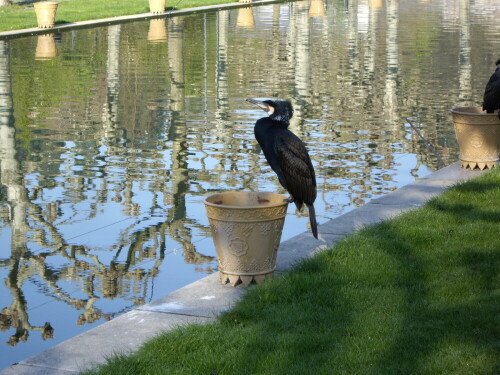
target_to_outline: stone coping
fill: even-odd
[[[146,341],[166,330],[170,330],[181,325],[194,323],[201,324],[214,321],[217,315],[231,308],[245,293],[245,287],[241,286],[221,285],[217,272],[147,304],[139,307],[112,320],[61,343],[39,354],[24,360],[0,372],[0,375],[63,375],[76,374],[80,371],[96,364],[104,363],[106,358],[116,353],[125,353],[135,351]],[[419,207],[448,188],[458,183],[480,175],[485,171],[463,169],[457,162],[386,195],[327,222],[319,226],[320,240],[315,240],[309,232],[302,233],[280,244],[277,261],[277,273],[287,271],[297,263],[321,250],[332,247],[340,239],[358,229],[396,216],[403,212]]]

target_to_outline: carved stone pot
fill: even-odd
[[[264,192],[254,192],[236,191],[217,194],[207,197],[204,201],[217,254],[220,277],[220,281],[224,284],[228,282],[235,286],[240,283],[247,285],[253,282],[258,283],[272,276],[275,268],[277,252],[279,246],[288,204],[284,195]]]
[[[489,114],[483,111],[481,107],[458,107],[451,110],[457,139],[459,146],[461,164],[463,168],[468,168],[473,169],[478,168],[481,170],[495,167],[499,159],[500,147],[500,120],[497,112]]]
[[[150,12],[156,14],[160,14],[165,12],[166,4],[166,0],[149,0],[149,2]]]
[[[55,21],[56,12],[57,12],[58,3],[54,1],[44,1],[40,2],[34,3],[34,7],[37,19],[38,27],[41,28],[50,28],[54,27]]]

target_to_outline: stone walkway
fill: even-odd
[[[192,323],[203,323],[213,321],[218,314],[230,308],[245,294],[245,288],[241,286],[233,287],[228,284],[222,285],[219,281],[218,272],[180,289],[158,300],[140,307],[23,361],[0,372],[0,375],[73,375],[92,365],[105,362],[105,358],[119,352],[133,352],[144,342],[161,332],[182,325]],[[278,253],[277,266],[278,273],[289,270],[295,263],[333,245],[341,238],[359,228],[396,216],[401,213],[421,206],[454,184],[480,175],[482,172],[462,169],[459,163],[455,163],[424,178],[418,180],[391,193],[319,226],[319,230],[321,241],[315,240],[308,231],[281,243]]]

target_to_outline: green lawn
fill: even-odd
[[[59,4],[56,16],[56,24],[128,15],[145,13],[149,12],[149,4],[148,0],[68,0],[61,0]],[[6,31],[36,27],[37,23],[34,9],[32,4],[24,6],[14,4],[6,7],[0,7],[0,31]],[[183,9],[195,7],[238,2],[235,0],[167,0],[167,9]]]
[[[253,288],[237,306],[213,324],[187,326],[165,334],[147,343],[134,355],[113,358],[95,374],[344,374],[352,375],[427,374],[500,375],[500,168],[492,172],[451,189],[422,208],[357,232],[347,237],[331,250],[319,254],[285,275]]]

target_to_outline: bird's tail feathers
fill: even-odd
[[[308,205],[309,214],[310,224],[313,235],[316,239],[318,239],[318,235],[317,224],[316,220],[315,209],[313,205],[311,204],[312,205]]]

